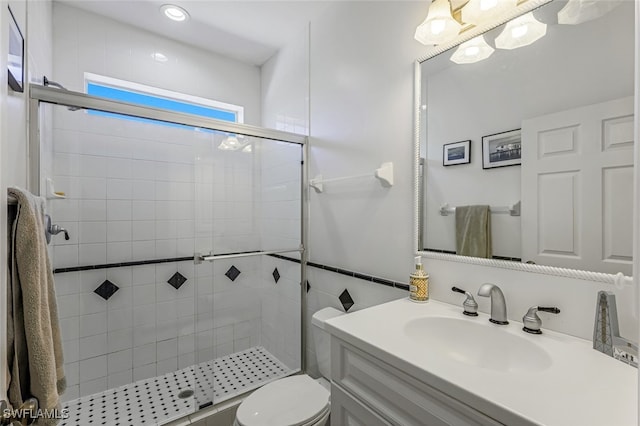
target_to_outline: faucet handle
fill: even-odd
[[[556,314],[560,314],[560,309],[556,307],[546,307],[532,306],[527,312],[523,318],[523,331],[533,334],[542,334],[541,328],[542,322],[540,318],[537,314],[538,311],[546,312]]]
[[[466,299],[463,303],[463,314],[469,316],[478,316],[477,309],[478,309],[478,305],[473,296],[470,292],[464,290],[457,287],[453,286],[452,291],[464,294],[466,295]]]

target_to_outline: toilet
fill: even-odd
[[[315,344],[316,354],[319,370],[323,377],[316,380],[305,374],[292,376],[276,380],[258,389],[245,399],[239,406],[237,410],[234,426],[322,426],[326,425],[330,412],[330,336],[325,330],[325,324],[327,320],[345,314],[331,307],[318,310],[312,317],[312,332]]]

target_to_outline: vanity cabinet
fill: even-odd
[[[431,386],[414,378],[399,369],[332,335],[331,349],[332,381],[332,426],[363,425],[369,426],[386,425],[410,426],[415,425],[442,426],[448,425],[457,426],[496,426],[502,424],[467,405],[462,403]]]
[[[337,425],[346,426],[391,426],[391,424],[383,419],[377,414],[357,399],[345,391],[339,386],[332,382],[331,397],[331,423],[333,426]]]

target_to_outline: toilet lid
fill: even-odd
[[[307,423],[322,414],[328,407],[330,394],[327,390],[308,375],[298,375],[277,380],[264,386],[257,390],[243,401],[238,408],[236,418],[239,424],[243,426],[299,426]]]

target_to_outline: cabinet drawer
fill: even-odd
[[[342,390],[341,388],[332,382],[331,391],[331,426],[391,426],[391,424],[385,421],[367,407]]]
[[[395,425],[407,426],[416,425],[443,426],[497,426],[502,424],[493,419],[403,372],[396,368],[335,337],[332,337],[332,380],[346,391],[355,396],[367,406]]]

